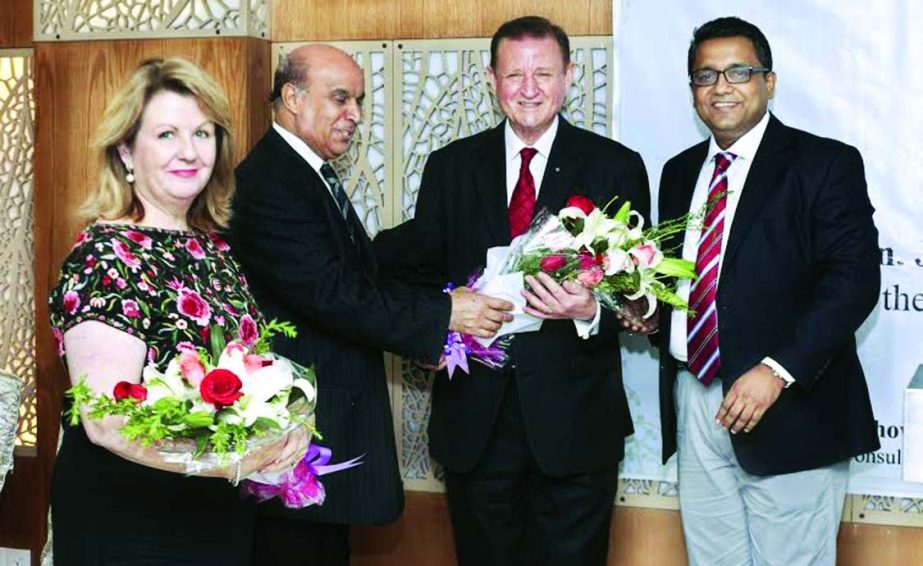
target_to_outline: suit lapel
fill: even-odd
[[[510,243],[510,235],[506,183],[506,172],[504,130],[505,122],[490,131],[479,151],[479,166],[475,170],[476,181],[475,186],[479,196],[479,201],[491,235],[491,241],[501,245]]]
[[[772,188],[778,186],[778,178],[787,167],[790,150],[785,134],[785,126],[772,115],[747,176],[734,217],[723,262],[722,269],[732,261],[747,233],[754,223],[755,219],[764,208],[764,202],[769,195]]]
[[[370,242],[364,226],[351,206],[347,218],[343,217],[320,174],[279,135],[274,128],[270,128],[268,135],[269,141],[299,170],[300,176],[304,183],[304,190],[319,190],[323,207],[333,224],[341,226],[337,232],[340,238],[347,242],[357,252],[361,263],[375,270],[375,264]],[[354,242],[350,236],[350,224],[355,237]]]
[[[587,193],[587,188],[575,187],[575,180],[583,164],[583,155],[577,151],[577,144],[573,141],[575,127],[569,124],[563,117],[559,117],[559,125],[551,150],[538,196],[535,211],[537,215],[543,208],[552,213],[557,213],[564,205],[568,197],[576,193]],[[595,203],[601,207],[607,203]]]

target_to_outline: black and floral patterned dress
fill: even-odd
[[[60,280],[50,297],[51,323],[62,357],[64,332],[83,321],[98,321],[140,338],[147,346],[147,361],[162,369],[183,342],[208,348],[211,329],[223,329],[227,339],[234,339],[242,322],[247,326],[260,321],[255,302],[225,242],[215,235],[197,231],[177,231],[121,224],[97,223],[82,232],[62,267]],[[249,564],[253,522],[253,504],[240,498],[238,489],[223,479],[188,477],[133,463],[89,442],[82,427],[69,427],[65,424],[63,441],[55,466],[52,488],[52,512],[55,562],[58,566],[70,564]]]

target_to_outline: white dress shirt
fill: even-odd
[[[327,188],[329,193],[336,203],[336,201],[331,188],[320,171],[321,168],[326,162],[318,155],[300,138],[291,132],[274,122],[273,122],[272,127],[283,139],[289,145],[301,156],[318,175],[324,183]]]
[[[720,149],[713,135],[710,140],[707,157],[701,168],[695,187],[690,206],[690,213],[694,214],[704,209],[708,196],[708,190],[715,168],[715,154],[729,152],[737,156],[728,168],[727,175],[728,186],[719,263],[720,267],[717,275],[719,288],[721,272],[724,266],[723,260],[737,207],[752,163],[769,121],[770,113],[767,111],[758,123],[726,150]],[[671,317],[670,353],[676,359],[683,362],[688,361],[687,346],[687,311],[673,310]],[[682,252],[682,258],[695,263],[698,251],[698,241],[702,231],[697,227],[686,231]],[[788,384],[794,382],[794,378],[780,364],[767,356],[761,361],[771,368]],[[678,296],[686,302],[689,298],[691,282],[687,280],[680,280],[677,289]]]
[[[537,199],[541,187],[551,150],[558,129],[559,121],[557,115],[548,129],[530,146],[521,140],[512,128],[508,119],[505,124],[505,140],[507,205],[511,202],[512,196],[519,178],[521,163],[521,150],[526,147],[533,147],[537,152],[530,161],[529,168],[534,180]],[[582,338],[586,339],[598,333],[601,309],[597,301],[595,316],[590,320],[574,320],[578,335]]]

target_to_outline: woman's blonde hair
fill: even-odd
[[[189,227],[210,231],[226,227],[229,221],[234,187],[232,156],[233,149],[229,105],[226,97],[214,79],[194,64],[182,58],[150,60],[143,62],[109,104],[97,129],[93,145],[98,148],[100,169],[98,186],[90,195],[80,211],[88,220],[130,218],[140,222],[146,212],[126,177],[127,171],[119,155],[119,145],[124,142],[128,147],[133,147],[141,122],[143,112],[151,98],[158,93],[167,91],[195,98],[201,109],[216,125],[216,156],[212,173],[204,189],[194,200],[186,214]]]

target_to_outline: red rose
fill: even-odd
[[[115,386],[113,390],[113,396],[116,401],[120,401],[124,399],[131,398],[140,401],[146,400],[148,392],[145,386],[140,384],[135,384],[125,381],[120,381]]]
[[[225,369],[217,368],[207,373],[202,381],[200,385],[200,393],[204,401],[211,403],[218,409],[233,404],[236,400],[242,396],[242,381],[232,372]]]
[[[545,257],[540,261],[540,268],[547,273],[552,273],[562,268],[567,265],[567,259],[563,255],[557,254],[553,254]]]
[[[602,255],[595,255],[591,253],[586,251],[579,252],[580,267],[579,265],[580,270],[587,270],[597,266],[602,264]]]
[[[576,207],[582,210],[585,214],[589,215],[596,207],[592,200],[584,196],[575,194],[569,197],[566,203],[566,206],[571,207]]]

